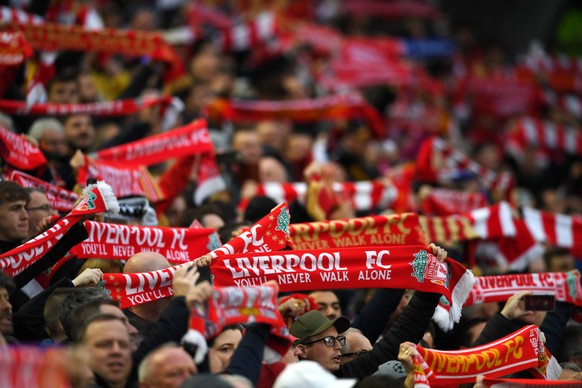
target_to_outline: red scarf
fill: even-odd
[[[163,199],[163,194],[158,186],[145,166],[139,166],[133,165],[119,166],[118,164],[105,162],[97,159],[91,159],[86,155],[84,166],[80,168],[77,177],[77,185],[83,187],[89,178],[92,178],[106,181],[111,185],[115,195],[119,198],[134,196],[144,196],[153,202]]]
[[[428,241],[422,230],[416,213],[405,213],[396,215],[371,216],[353,219],[291,224],[289,228],[290,232],[290,246],[294,249],[300,250],[305,249],[320,249],[365,246],[406,245],[427,245]]]
[[[32,49],[24,37],[21,33],[1,32],[0,35],[0,74],[2,74],[2,78],[0,80],[0,96],[2,96],[13,81],[15,73],[17,68],[24,63],[27,59],[33,55]]]
[[[187,263],[209,252],[216,238],[215,229],[206,228],[191,229],[187,228],[152,227],[129,225],[123,225],[86,221],[85,225],[89,235],[87,239],[70,250],[71,254],[81,258],[97,258],[115,260],[125,260],[137,253],[143,251],[153,251],[158,252],[167,258],[169,262],[177,264]]]
[[[119,212],[119,207],[116,199],[112,192],[111,188],[104,182],[98,182],[98,183],[87,187],[84,192],[86,196],[83,199],[72,211],[62,218],[48,230],[19,246],[1,255],[0,256],[0,267],[4,272],[13,277],[22,272],[31,265],[43,257],[63,236],[74,224],[78,222],[87,215],[104,212],[108,210],[115,212]]]
[[[213,145],[206,124],[206,120],[198,120],[190,124],[158,135],[148,137],[145,139],[114,147],[103,150],[96,153],[96,157],[107,162],[143,165],[147,166],[165,161],[169,159],[187,155],[213,153]]]
[[[582,287],[580,284],[580,275],[572,273],[561,273],[546,273],[524,274],[502,275],[475,277],[475,283],[466,300],[463,306],[493,302],[501,302],[506,301],[514,294],[521,291],[531,291],[537,294],[550,294],[554,295],[557,301],[569,303],[582,307]],[[447,303],[441,299],[435,313],[434,320],[443,330],[447,331],[453,329],[454,323],[449,318],[449,307]]]
[[[427,252],[423,246],[385,246],[381,248],[368,247],[299,251],[284,251],[273,253],[260,253],[234,254],[218,257],[212,261],[211,268],[216,286],[253,286],[263,284],[270,280],[278,281],[281,291],[358,288],[409,288],[444,295],[452,303],[451,318],[456,322],[460,317],[461,307],[474,282],[472,273],[455,260],[447,259],[445,263],[440,263],[432,253]]]
[[[437,386],[450,384],[454,385],[475,382],[477,375],[485,374],[491,377],[498,377],[524,370],[537,368],[544,369],[547,365],[547,355],[541,339],[541,333],[538,327],[529,325],[507,336],[488,344],[473,348],[455,351],[441,351],[415,346],[420,356],[414,357],[415,387]]]
[[[214,287],[209,299],[208,308],[208,319],[215,324],[214,330],[207,328],[206,338],[210,338],[215,336],[220,332],[222,328],[234,324],[242,324],[255,322],[268,324],[277,327],[285,327],[284,322],[278,310],[277,295],[276,287],[270,286],[249,287],[245,288],[235,287]]]
[[[157,98],[142,98],[90,103],[72,103],[68,104],[56,103],[47,103],[30,105],[26,102],[22,101],[6,100],[0,100],[0,110],[10,115],[55,116],[61,115],[64,116],[73,114],[84,113],[97,117],[120,116],[132,115],[146,109],[159,105],[163,108],[167,107],[171,102],[171,97],[166,96]]]
[[[378,136],[384,134],[382,119],[378,112],[373,108],[359,95],[337,95],[311,100],[270,101],[216,100],[206,108],[209,119],[225,119],[237,122],[286,119],[301,122],[311,122],[323,120],[328,120],[358,118],[366,118]]]
[[[210,255],[214,258],[221,257],[225,255],[236,254],[250,252],[268,252],[277,251],[285,247],[289,238],[290,217],[287,203],[282,203],[272,209],[270,213],[258,221],[250,227],[221,247],[211,252]]]
[[[174,71],[183,70],[183,66],[179,57],[172,47],[166,43],[161,32],[131,31],[105,28],[100,30],[88,30],[81,26],[69,26],[55,23],[25,24],[13,23],[7,26],[10,31],[22,31],[33,49],[47,51],[66,50],[86,52],[93,52],[130,55],[139,57],[144,56],[168,63]]]
[[[582,154],[582,136],[576,128],[569,128],[562,125],[557,125],[550,122],[530,117],[524,117],[517,121],[517,122],[508,136],[508,143],[509,151],[519,158],[523,157],[523,155],[527,148],[532,147],[541,150],[546,153],[556,153],[561,156],[564,152],[571,155],[578,155]]]
[[[525,207],[523,210],[523,218],[529,231],[536,241],[559,247],[571,249],[574,254],[578,256],[582,256],[582,218],[578,216],[574,216],[547,212]]]
[[[38,347],[20,345],[16,346],[3,346],[0,352],[0,369],[2,372],[3,387],[58,387],[62,388],[71,386],[70,377],[67,362],[70,358],[69,350],[62,347]]]
[[[485,376],[483,379],[482,383],[485,387],[494,388],[505,388],[509,387],[516,388],[545,388],[549,386],[556,386],[572,388],[580,387],[581,383],[580,381],[550,380],[526,379],[514,379],[494,378]]]
[[[172,277],[178,266],[174,266],[163,270],[143,273],[122,274],[112,273],[104,274],[104,280],[102,286],[109,292],[113,299],[118,300],[121,308],[125,308],[146,303],[152,300],[173,295],[171,287]],[[271,252],[284,247],[288,234],[289,215],[286,204],[280,204],[261,220],[226,244],[210,253],[213,257],[219,257],[229,253],[239,253],[260,251]]]
[[[5,163],[17,169],[24,170],[34,170],[46,166],[47,161],[38,147],[31,143],[28,139],[0,127],[0,155]]]
[[[75,193],[59,187],[19,171],[15,170],[9,174],[9,180],[11,180],[26,188],[29,187],[43,189],[52,207],[58,211],[63,212],[67,212],[72,209],[79,196]]]
[[[191,313],[190,328],[184,339],[199,345],[205,346],[205,342],[202,337],[207,339],[217,336],[224,327],[234,324],[244,324],[256,322],[268,324],[272,327],[265,349],[264,359],[268,362],[275,362],[285,355],[295,338],[290,335],[278,310],[277,296],[278,288],[272,285],[249,287],[244,288],[236,287],[213,288],[212,293],[208,301],[208,309],[207,314],[202,305],[195,306]]]

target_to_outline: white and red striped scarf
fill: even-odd
[[[19,345],[15,346],[3,346],[0,350],[0,368],[3,388],[16,388],[20,387],[39,388],[49,386],[63,388],[72,386],[68,361],[71,360],[71,354],[69,350],[63,347],[39,347],[24,345]]]
[[[518,120],[513,128],[509,133],[507,139],[507,143],[508,151],[520,159],[526,149],[530,147],[540,149],[544,152],[549,153],[556,152],[574,155],[578,155],[582,154],[582,135],[578,129],[555,124],[551,122],[531,117],[523,117]]]
[[[68,212],[73,208],[75,203],[79,198],[78,194],[54,185],[42,180],[16,170],[15,170],[10,173],[8,179],[17,183],[26,188],[28,187],[40,189],[44,191],[52,207],[61,212]]]
[[[119,212],[119,206],[115,197],[111,189],[106,183],[102,181],[89,186],[84,190],[85,197],[74,209],[46,231],[21,245],[1,255],[0,256],[0,266],[4,272],[10,276],[16,276],[37,261],[59,241],[63,236],[65,232],[87,215],[104,212],[108,210],[114,212]]]
[[[544,93],[544,99],[547,104],[551,106],[555,106],[572,114],[578,119],[582,118],[582,101],[579,96],[572,94],[558,94],[547,89]]]
[[[558,247],[571,249],[574,254],[578,255],[582,255],[582,217],[552,213],[531,208],[525,207],[523,210],[523,219],[528,229],[536,241]]]
[[[508,172],[496,173],[482,166],[454,148],[441,138],[437,137],[431,137],[424,141],[418,153],[417,162],[417,171],[420,179],[433,182],[449,183],[460,172],[465,171],[469,171],[480,177],[486,188],[499,193],[503,196],[506,197],[515,184],[513,176]],[[440,163],[434,165],[439,159]]]
[[[334,182],[333,187],[334,191],[343,193],[347,198],[351,199],[354,208],[359,211],[368,211],[372,209],[388,209],[397,196],[397,191],[395,187],[380,181],[359,181],[357,182]],[[267,196],[273,199],[277,202],[292,202],[296,200],[304,202],[307,189],[307,184],[303,182],[295,182],[293,183],[266,183],[258,185],[258,190],[257,195],[262,195]]]
[[[132,165],[149,165],[159,163],[169,159],[188,155],[203,154],[212,154],[214,149],[212,141],[209,134],[205,120],[198,120],[192,123],[161,134],[148,137],[144,139],[98,151],[93,156],[101,160],[113,163],[122,163]]]
[[[486,240],[497,239],[508,237],[515,237],[517,232],[510,205],[506,202],[501,202],[491,206],[473,210],[469,213],[455,215],[444,217],[433,217],[419,216],[420,222],[423,227],[429,241],[436,241],[448,244],[457,242],[470,240],[478,238]]]

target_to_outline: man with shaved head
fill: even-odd
[[[171,298],[164,298],[126,309],[124,311],[131,324],[137,328],[139,333],[136,339],[138,345],[151,328],[159,319],[162,312],[171,303]],[[138,273],[154,271],[164,269],[172,266],[165,257],[159,253],[143,251],[136,254],[129,258],[124,267],[123,273]]]

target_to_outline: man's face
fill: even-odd
[[[29,202],[26,208],[29,218],[28,222],[29,224],[29,233],[28,237],[31,238],[37,235],[37,227],[40,221],[45,219],[46,217],[57,214],[57,213],[52,207],[45,194],[40,192],[31,192]]]
[[[43,132],[39,140],[39,146],[42,151],[50,153],[55,155],[62,156],[66,155],[66,144],[64,132],[50,129]]]
[[[339,371],[341,360],[341,344],[336,340],[333,346],[329,347],[325,345],[324,341],[318,341],[306,345],[300,344],[296,346],[301,350],[300,356],[304,359],[318,362],[322,367],[331,372]],[[335,327],[332,326],[325,331],[313,337],[309,342],[315,341],[328,336],[337,337],[338,333]]]
[[[0,240],[11,242],[21,242],[28,238],[29,228],[28,215],[26,209],[26,200],[18,200],[16,201],[6,201],[0,205]]]
[[[100,312],[104,314],[109,314],[113,315],[117,317],[124,322],[128,330],[130,338],[130,349],[133,354],[137,349],[137,344],[136,340],[138,332],[137,328],[130,323],[127,317],[119,307],[111,305],[105,304],[100,305]]]
[[[79,99],[77,83],[74,81],[68,81],[64,82],[55,82],[50,88],[47,98],[49,103],[75,103],[79,102]]]
[[[197,372],[196,367],[191,357],[187,352],[180,348],[166,348],[158,351],[151,361],[150,367],[151,369],[151,382],[148,386],[163,388],[179,388],[183,381]]]
[[[89,115],[80,114],[70,116],[65,122],[64,127],[66,140],[69,147],[73,150],[79,149],[85,152],[92,146],[95,135],[94,127],[91,119]]]
[[[318,291],[310,294],[310,296],[314,298],[319,305],[319,309],[326,317],[330,319],[334,319],[340,317],[342,313],[338,297],[333,292],[329,291]]]
[[[347,355],[342,356],[342,364],[349,362],[353,360],[361,354],[371,351],[373,347],[369,340],[362,334],[358,332],[353,331],[349,331],[344,334],[345,335],[349,350]]]
[[[125,383],[129,375],[132,363],[130,349],[130,337],[126,325],[119,320],[96,321],[91,323],[87,328],[83,339],[83,343],[87,348],[89,355],[89,367],[111,385],[117,385]]]
[[[4,288],[0,286],[0,333],[3,335],[10,335],[13,333],[12,314],[12,307],[9,301],[9,296],[8,291]]]
[[[262,150],[259,137],[257,133],[253,131],[248,130],[244,130],[235,133],[232,144],[232,149],[235,151],[239,151],[241,155],[241,162],[248,164],[258,164],[261,157],[263,153]]]

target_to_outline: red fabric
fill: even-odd
[[[407,245],[427,245],[428,241],[420,225],[417,213],[405,213],[396,215],[371,216],[352,219],[290,224],[290,246],[294,249],[302,250],[307,249],[320,249],[362,246]]]
[[[196,156],[190,155],[179,158],[173,163],[171,167],[166,170],[158,181],[158,185],[164,196],[164,200],[156,204],[156,210],[157,214],[163,213],[183,191],[187,185],[189,176],[196,160]]]
[[[164,298],[172,295],[171,283],[174,272],[178,269],[178,265],[159,271],[155,271],[137,274],[120,274],[112,273],[104,274],[104,281],[103,286],[110,294],[112,298],[119,301],[121,308],[125,308],[145,303],[160,298]],[[262,251],[269,252],[280,249],[284,246],[289,232],[282,229],[286,226],[284,222],[278,222],[280,218],[287,218],[288,226],[288,216],[286,204],[280,204],[268,215],[250,228],[221,247],[209,253],[216,258],[229,253],[238,253]]]
[[[29,187],[38,188],[44,190],[50,203],[53,208],[61,212],[67,212],[71,210],[79,197],[76,193],[69,191],[29,175],[16,170],[14,170],[9,175],[9,179],[19,184],[23,187]]]
[[[272,280],[277,281],[281,291],[357,288],[407,288],[438,293],[445,296],[452,304],[451,319],[457,322],[460,317],[460,308],[472,286],[472,274],[459,263],[448,258],[445,263],[440,263],[433,254],[426,251],[423,246],[385,246],[381,248],[332,248],[324,250],[283,251],[274,253],[252,253],[220,256],[212,261],[211,268],[216,286],[235,286],[243,287],[260,285]]]
[[[545,349],[542,343],[541,332],[537,326],[529,325],[503,338],[482,346],[456,351],[440,351],[416,346],[419,356],[413,358],[414,366],[415,387],[432,385],[437,386],[451,384],[473,383],[477,374],[485,374],[491,377],[499,377],[520,371],[544,366],[542,361],[545,354]]]
[[[310,100],[269,101],[216,100],[205,108],[210,119],[225,119],[240,122],[287,119],[299,122],[311,122],[323,120],[331,120],[353,118],[362,118],[367,120],[374,131],[380,138],[385,134],[383,120],[379,113],[373,108],[360,96],[352,94],[353,95],[339,95]]]
[[[7,114],[13,115],[52,116],[64,116],[79,113],[86,113],[96,117],[119,116],[131,115],[140,111],[158,105],[165,107],[171,102],[171,98],[166,96],[158,98],[131,99],[91,103],[73,103],[69,104],[51,103],[36,104],[29,106],[24,101],[4,100],[0,100],[0,109]]]
[[[4,94],[6,90],[14,80],[15,70],[21,65],[30,57],[33,55],[32,49],[22,34],[18,32],[0,32],[0,73],[2,76],[0,79],[0,97]]]
[[[0,127],[0,155],[5,163],[17,169],[26,171],[31,170],[35,170],[46,166],[47,162],[41,150],[24,137],[16,134]]]
[[[572,388],[580,387],[581,383],[580,381],[552,380],[526,379],[493,378],[485,376],[482,383],[485,387],[494,388],[504,388],[509,386],[513,388],[542,388],[550,386],[556,386]]]
[[[98,159],[114,163],[122,163],[132,165],[144,165],[149,166],[169,159],[188,155],[203,154],[213,151],[213,145],[206,124],[206,120],[198,120],[193,123],[161,134],[148,137],[144,139],[99,151],[95,154]]]
[[[77,183],[80,187],[84,187],[87,180],[91,178],[105,181],[110,184],[116,196],[120,198],[132,196],[144,196],[153,202],[157,202],[163,198],[163,194],[145,166],[121,166],[118,164],[110,163],[95,159],[86,158],[84,166],[80,168],[77,178]]]
[[[372,15],[376,17],[382,17],[398,19],[401,18],[413,17],[431,19],[437,18],[440,14],[438,9],[431,5],[425,2],[417,1],[391,0],[392,1],[369,0],[347,0],[342,7],[347,14],[354,15]]]
[[[137,253],[143,251],[157,251],[167,258],[170,263],[180,264],[189,262],[209,252],[215,230],[208,228],[200,228],[196,229],[186,228],[150,227],[85,221],[85,223],[89,236],[86,240],[71,249],[70,253],[80,258],[97,258],[113,260],[125,260]]]
[[[422,205],[422,212],[426,215],[445,216],[466,213],[479,208],[487,206],[487,199],[483,193],[473,193],[444,189],[432,189],[429,195],[423,199]]]
[[[0,353],[0,368],[2,372],[3,387],[70,387],[71,385],[67,361],[70,357],[70,353],[67,349],[60,347],[39,347],[19,345],[17,346],[5,346]]]

